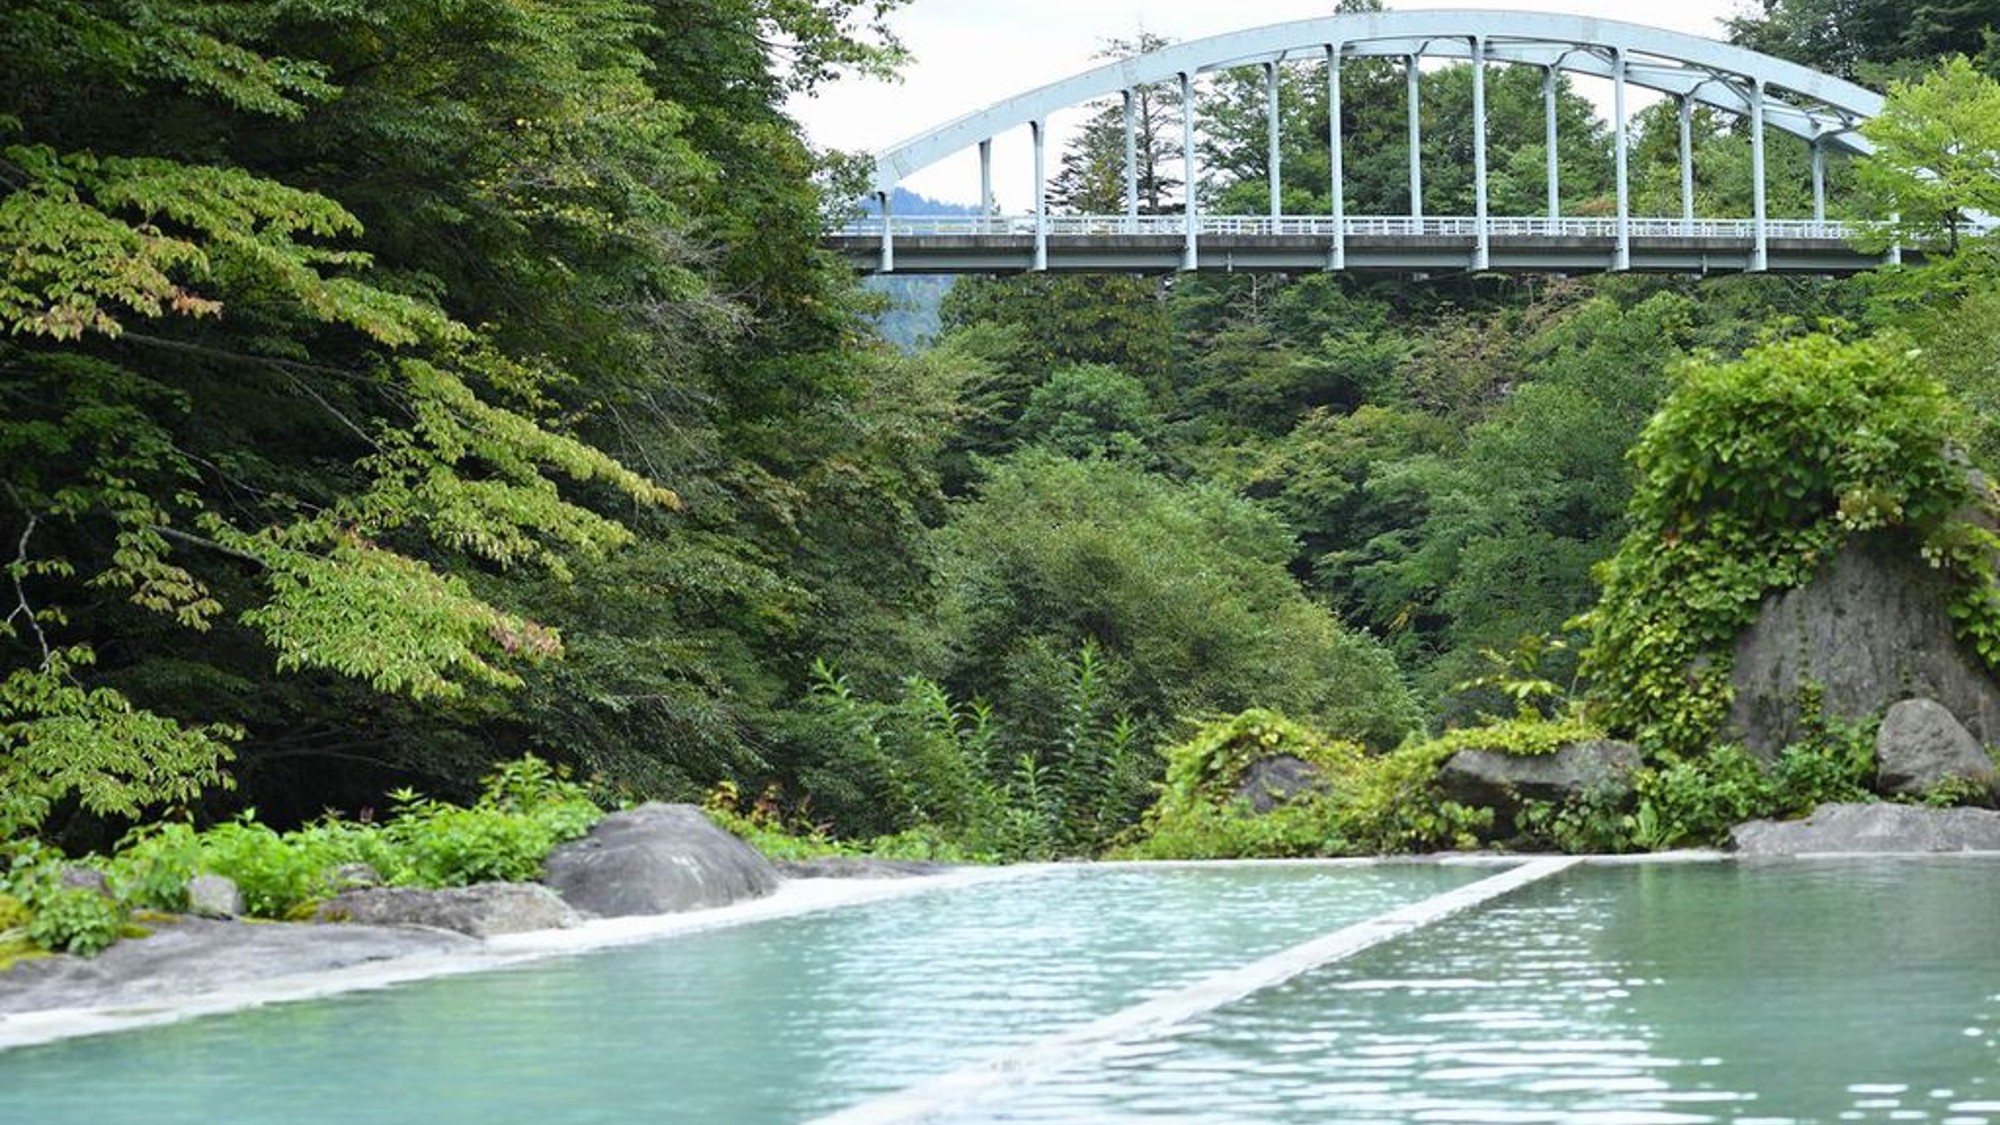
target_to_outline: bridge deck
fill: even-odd
[[[1028,272],[1036,267],[1038,241],[1046,246],[1046,268],[1052,271],[1161,272],[1185,268],[1188,261],[1185,221],[1181,216],[1053,216],[1045,237],[1037,239],[1033,217],[925,217],[892,219],[886,240],[881,219],[848,225],[824,240],[862,272],[981,273]],[[1193,262],[1198,270],[1303,272],[1336,268],[1359,271],[1438,272],[1471,269],[1480,239],[1476,220],[1461,218],[1257,218],[1200,216]],[[1621,238],[1616,219],[1487,219],[1487,269],[1505,272],[1593,272],[1616,268]],[[1757,249],[1756,224],[1740,220],[1634,219],[1624,226],[1631,271],[1686,273],[1740,272],[1752,269]],[[1854,250],[1846,224],[1789,220],[1764,223],[1765,270],[1781,273],[1844,274],[1877,268],[1885,258]]]

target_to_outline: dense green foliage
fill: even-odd
[[[1376,747],[1393,745],[1416,724],[1418,713],[1387,653],[1302,595],[1285,568],[1295,543],[1271,514],[1218,488],[1186,485],[1112,461],[1064,459],[1032,449],[992,467],[976,495],[957,506],[940,537],[940,570],[948,588],[941,615],[953,644],[948,681],[990,697],[999,711],[1027,725],[1017,746],[1052,742],[1056,716],[1035,704],[1054,696],[1064,657],[1087,640],[1102,646],[1102,674],[1116,709],[1131,716],[1150,739],[1175,715],[1237,711],[1259,701],[1320,722]]]
[[[662,7],[623,2],[342,5],[30,0],[0,28],[0,328],[9,609],[0,638],[0,771],[8,793],[0,833],[41,825],[102,837],[88,819],[200,802],[226,774],[283,821],[413,780],[463,794],[485,765],[525,743],[651,789],[687,788],[758,760],[754,727],[786,697],[801,651],[896,640],[873,616],[923,584],[910,545],[925,516],[920,434],[896,408],[894,357],[857,347],[862,303],[845,272],[819,256],[816,164],[780,104],[848,68],[878,69],[897,54],[877,33],[888,3],[724,1]]]
[[[0,940],[87,949],[120,923],[45,881],[53,844],[99,849],[146,821],[113,869],[125,900],[171,909],[188,870],[226,870],[272,916],[322,897],[342,862],[422,884],[523,876],[594,807],[551,775],[476,782],[526,751],[594,775],[621,797],[718,795],[717,814],[775,847],[838,850],[870,838],[903,855],[1007,859],[1089,854],[1306,854],[1454,846],[1493,826],[1437,799],[1437,765],[1465,745],[1537,753],[1599,731],[1639,738],[1651,759],[1633,792],[1523,817],[1535,841],[1622,849],[1712,839],[1729,818],[1855,788],[1848,743],[1806,747],[1768,772],[1710,744],[1731,635],[1765,592],[1800,580],[1848,534],[1897,534],[1953,576],[1966,641],[2000,659],[1988,537],[1959,517],[1967,469],[2000,457],[2000,262],[1966,220],[1999,209],[1991,58],[1933,63],[1982,51],[1991,13],[1934,2],[1903,24],[1873,0],[1774,0],[1735,26],[1742,41],[1849,74],[1896,73],[1871,166],[1834,165],[1836,204],[1901,215],[1873,237],[1924,248],[1927,267],[1850,280],[1203,275],[968,278],[942,298],[940,338],[914,355],[886,347],[870,317],[884,305],[816,244],[854,166],[805,144],[784,105],[849,72],[883,74],[902,57],[884,22],[898,0],[472,0],[469,4],[19,0],[0,33],[0,833],[31,877]],[[1261,213],[1272,163],[1259,67],[1198,82],[1204,208]],[[1401,213],[1407,192],[1402,71],[1359,60],[1342,75],[1348,212]],[[1546,197],[1539,71],[1499,67],[1488,78],[1495,212],[1539,213]],[[1422,74],[1426,211],[1469,211],[1470,71],[1446,66]],[[1329,208],[1325,72],[1297,66],[1280,86],[1282,201],[1295,214]],[[1558,88],[1562,212],[1609,213],[1612,145],[1586,97]],[[1059,208],[1122,207],[1122,105],[1096,105],[1054,184]],[[1269,817],[1243,816],[1228,782],[1269,736],[1333,780]],[[1181,207],[1177,89],[1138,90],[1143,210]],[[1751,156],[1740,122],[1697,115],[1698,211],[1744,213]],[[1677,122],[1668,106],[1633,121],[1637,209],[1678,213]],[[1810,213],[1807,147],[1773,138],[1771,213]],[[1563,639],[1586,611],[1590,647]]]

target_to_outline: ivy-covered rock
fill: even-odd
[[[1923,668],[1941,683],[1920,689],[1960,711],[1980,690],[1950,642],[1954,635],[1988,668],[2000,663],[2000,591],[1994,587],[1994,534],[1965,513],[1979,500],[1962,462],[1950,452],[1969,422],[1908,339],[1890,335],[1851,342],[1829,333],[1763,344],[1732,363],[1691,363],[1631,454],[1640,475],[1627,516],[1632,529],[1615,556],[1599,570],[1605,596],[1588,618],[1594,636],[1584,666],[1609,724],[1654,751],[1685,758],[1708,754],[1730,724],[1761,753],[1770,754],[1797,733],[1785,716],[1799,713],[1800,691],[1817,678],[1835,715],[1865,715],[1911,693],[1898,675]],[[1914,582],[1911,569],[1854,565],[1879,550],[1937,571],[1927,582]],[[1897,624],[1899,611],[1918,616],[1919,627]]]
[[[2000,742],[2000,683],[1957,637],[1952,611],[1953,592],[1946,576],[1926,565],[1908,534],[1880,531],[1850,538],[1827,565],[1802,586],[1766,597],[1754,621],[1736,641],[1729,682],[1733,695],[1724,735],[1767,761],[1807,732],[1809,711],[1850,722],[1878,716],[1902,700],[1920,696],[1937,702],[1981,744]]]
[[[1302,795],[1313,791],[1324,784],[1324,773],[1320,768],[1292,754],[1278,754],[1250,762],[1233,794],[1236,799],[1246,802],[1253,812],[1265,813]]]
[[[1347,770],[1364,752],[1358,744],[1333,739],[1271,711],[1254,709],[1201,729],[1195,736],[1168,750],[1165,789],[1156,811],[1163,817],[1195,805],[1216,805],[1242,802],[1256,812],[1266,812],[1333,775]]]
[[[1522,755],[1495,749],[1473,748],[1461,750],[1446,761],[1439,773],[1438,786],[1447,798],[1468,807],[1494,809],[1499,824],[1510,824],[1525,802],[1534,801],[1559,805],[1583,795],[1630,791],[1633,775],[1643,763],[1637,746],[1605,738],[1567,744],[1548,754]]]
[[[1435,784],[1439,765],[1455,745],[1445,739],[1410,742],[1386,754],[1370,754],[1358,743],[1334,738],[1268,711],[1255,709],[1206,725],[1183,742],[1165,749],[1166,775],[1161,797],[1146,814],[1140,837],[1118,854],[1141,859],[1200,859],[1413,853],[1471,846],[1492,821],[1489,811],[1469,809],[1441,797]],[[1301,784],[1288,798],[1259,811],[1253,799],[1257,785],[1281,771]]]

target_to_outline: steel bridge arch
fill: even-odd
[[[1571,269],[1844,270],[1873,267],[1869,259],[1850,250],[1846,225],[1826,221],[1827,156],[1832,149],[1867,157],[1873,149],[1859,128],[1883,109],[1883,97],[1853,83],[1745,48],[1625,21],[1536,12],[1445,9],[1336,15],[1235,31],[1117,60],[996,103],[892,146],[876,157],[871,187],[882,216],[830,232],[827,244],[873,272],[895,273],[897,234],[912,238],[913,255],[932,268],[967,271],[1051,268],[1052,234],[1064,268],[1297,268],[1325,241],[1323,269],[1427,267],[1454,259],[1435,239],[1466,239],[1463,268]],[[1133,113],[1138,90],[1177,81],[1182,95],[1182,156],[1190,185],[1199,181],[1195,79],[1202,74],[1252,65],[1264,70],[1270,148],[1268,217],[1253,230],[1226,216],[1204,217],[1192,188],[1177,223],[1178,257],[1163,262],[1161,238],[1176,233],[1139,210]],[[1399,59],[1407,80],[1408,215],[1351,216],[1345,206],[1340,68],[1346,59]],[[1489,64],[1529,66],[1543,71],[1547,208],[1544,218],[1491,216],[1485,87]],[[1122,95],[1125,111],[1124,216],[1051,216],[1046,161],[1050,114]],[[1431,218],[1424,215],[1420,98],[1421,66],[1430,58],[1471,63],[1473,207],[1470,216]],[[1561,216],[1557,91],[1563,73],[1610,79],[1616,216],[1601,224]],[[1324,62],[1328,90],[1329,215],[1288,217],[1281,211],[1280,68],[1293,61]],[[1632,212],[1627,93],[1633,86],[1675,99],[1679,116],[1680,214],[1678,220],[1635,219]],[[1691,114],[1698,105],[1745,119],[1751,147],[1751,216],[1740,222],[1697,222]],[[910,175],[976,145],[980,161],[981,219],[949,227],[892,218],[891,190]],[[1813,214],[1810,224],[1772,223],[1767,206],[1766,133],[1772,128],[1804,139],[1811,149]],[[994,216],[993,138],[1024,125],[1031,131],[1034,159],[1034,214],[1024,219]],[[1368,242],[1360,259],[1349,259],[1349,237]],[[1775,268],[1773,242],[1785,243]]]
[[[1149,86],[1240,66],[1330,58],[1433,58],[1490,61],[1616,79],[1622,70],[1624,82],[1744,117],[1760,110],[1766,124],[1804,139],[1866,156],[1873,148],[1855,130],[1882,109],[1883,97],[1859,85],[1749,49],[1631,22],[1551,13],[1478,9],[1440,9],[1346,14],[1276,24],[1194,40],[1109,63],[1007,99],[890,146],[876,157],[872,190],[885,193],[915,172],[1022,125],[1039,130],[1050,114]]]

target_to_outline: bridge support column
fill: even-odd
[[[1753,247],[1749,269],[1754,272],[1765,272],[1768,268],[1768,239],[1765,173],[1765,146],[1764,83],[1761,78],[1752,78],[1750,99],[1751,121],[1753,215]]]
[[[1341,62],[1344,46],[1341,42],[1327,45],[1330,175],[1330,205],[1333,229],[1328,269],[1345,270],[1344,187]]]
[[[1486,137],[1487,131],[1485,89],[1485,40],[1474,35],[1470,40],[1472,67],[1472,95],[1474,183],[1475,247],[1471,267],[1474,271],[1490,268],[1490,235],[1488,217],[1488,193]]]
[[[1420,55],[1414,53],[1406,57],[1407,111],[1407,133],[1409,176],[1410,214],[1413,219],[1421,220],[1423,216],[1423,204],[1421,158],[1420,85],[1419,65]]]
[[[1679,154],[1681,214],[1685,234],[1692,237],[1694,216],[1694,177],[1692,155],[1692,118],[1693,100],[1691,95],[1683,95],[1678,98]]]
[[[1197,270],[1199,263],[1198,215],[1198,192],[1199,172],[1196,155],[1195,104],[1192,72],[1182,71],[1179,76],[1183,111],[1183,145],[1185,193],[1184,216],[1185,243],[1183,252],[1182,269],[1188,271]]]
[[[1274,221],[1272,234],[1277,234],[1275,221],[1282,215],[1282,161],[1280,127],[1280,74],[1278,62],[1266,62],[1264,66],[1266,89],[1266,101],[1269,197],[1269,214]]]
[[[876,192],[882,219],[882,233],[878,272],[885,274],[893,273],[895,268],[893,229],[891,209],[891,192]]]
[[[1123,92],[1124,162],[1124,182],[1125,214],[1128,220],[1136,220],[1139,214],[1139,193],[1137,159],[1136,95],[1134,90],[1128,89]],[[1136,230],[1136,222],[1130,222],[1129,226]]]
[[[1614,90],[1612,120],[1614,139],[1616,193],[1616,245],[1612,267],[1614,271],[1627,271],[1631,266],[1629,156],[1629,135],[1626,111],[1626,79],[1627,57],[1623,48],[1616,48],[1613,55],[1613,82]]]
[[[980,194],[982,219],[990,221],[996,209],[996,202],[993,187],[992,141],[990,138],[979,142],[979,154],[981,170],[981,189]]]
[[[1820,137],[1816,135],[1811,142],[1813,190],[1813,218],[1816,223],[1824,223],[1826,219],[1826,208],[1827,176],[1826,153]]]
[[[1560,180],[1557,113],[1558,67],[1551,64],[1545,69],[1543,79],[1543,94],[1545,114],[1545,145],[1547,216],[1551,221],[1560,217]]]
[[[1034,149],[1034,247],[1032,269],[1037,272],[1047,271],[1048,263],[1048,232],[1046,158],[1046,122],[1041,119],[1030,122]]]

